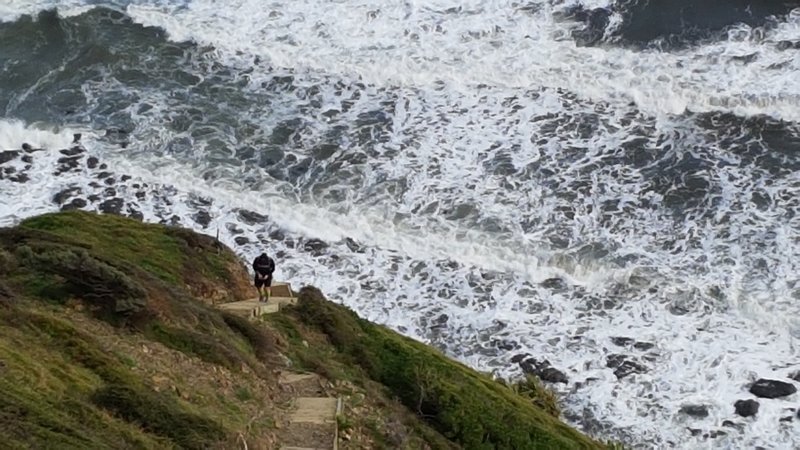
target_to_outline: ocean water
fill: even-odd
[[[67,205],[92,210],[114,209],[147,221],[177,224],[216,235],[247,259],[265,249],[278,259],[277,278],[315,286],[363,316],[431,344],[475,368],[504,377],[521,377],[520,354],[544,359],[567,375],[569,383],[553,385],[562,396],[564,419],[595,436],[621,440],[636,448],[798,448],[800,419],[780,420],[797,414],[798,395],[763,401],[755,418],[736,417],[733,402],[751,397],[747,386],[759,378],[788,379],[800,366],[800,257],[800,2],[696,2],[576,0],[542,2],[498,1],[330,1],[182,0],[103,1],[5,0],[0,9],[0,149],[44,148],[27,161],[16,158],[0,165],[15,170],[0,177],[0,226]],[[63,168],[74,133],[82,133],[81,165]],[[706,405],[707,417],[691,417],[680,411],[685,405]],[[615,367],[621,357],[639,372],[617,377]]]

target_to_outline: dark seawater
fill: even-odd
[[[607,42],[641,46],[654,45],[661,47],[678,47],[692,44],[704,40],[723,37],[726,30],[731,26],[744,25],[751,27],[768,27],[777,23],[794,9],[800,6],[800,1],[794,0],[755,1],[749,0],[710,0],[706,1],[688,0],[677,1],[665,0],[620,0],[603,8],[588,9],[579,3],[569,8],[563,13],[565,17],[582,22],[585,27],[572,33],[578,42],[584,44],[596,44]],[[618,14],[621,22],[611,24],[613,14]]]
[[[278,276],[297,284],[312,283],[365,316],[432,344],[476,368],[512,378],[544,359],[567,375],[569,383],[554,385],[564,396],[564,417],[587,431],[643,448],[791,448],[800,438],[795,428],[779,420],[795,399],[762,401],[759,415],[736,431],[721,424],[734,417],[732,403],[748,396],[746,386],[757,377],[784,378],[799,367],[800,262],[800,13],[795,2],[718,2],[452,3],[363,5],[346,2],[314,5],[236,0],[224,5],[209,1],[69,2],[54,10],[16,0],[0,12],[0,145],[9,149],[28,143],[46,148],[27,162],[14,154],[0,154],[0,224],[7,225],[32,214],[72,207],[110,212],[217,233],[246,258],[266,249],[279,260]],[[710,416],[694,419],[679,412],[685,404],[706,404]],[[76,131],[83,134],[81,154],[62,155]]]

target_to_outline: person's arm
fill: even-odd
[[[270,275],[272,275],[275,269],[275,263],[273,259],[271,258],[269,258],[269,260],[268,264],[269,268],[268,271]]]

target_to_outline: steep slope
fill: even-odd
[[[145,224],[121,217],[69,212],[35,217],[14,228],[0,230],[0,440],[9,448],[280,448],[293,400],[309,389],[344,400],[344,414],[339,416],[340,448],[516,448],[598,448],[602,446],[544,412],[550,397],[537,384],[525,395],[449,359],[433,349],[358,318],[352,311],[327,301],[315,287],[302,289],[297,305],[254,321],[219,311],[213,305],[252,297],[248,273],[237,256],[212,238],[181,229]],[[287,372],[314,371],[315,387],[287,386],[280,381]]]

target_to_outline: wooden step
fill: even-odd
[[[279,377],[279,382],[282,384],[290,384],[302,382],[309,380],[319,379],[318,375],[311,373],[280,372]]]
[[[244,301],[225,303],[217,305],[218,308],[224,310],[237,314],[250,317],[257,317],[263,314],[268,314],[277,312],[284,306],[290,304],[295,304],[297,300],[295,297],[283,297],[273,296],[266,302],[259,302],[257,298]]]
[[[326,397],[319,398],[311,397],[300,397],[295,400],[296,410],[291,413],[290,420],[291,423],[313,423],[322,424],[335,422],[335,418],[337,409],[337,399]]]

